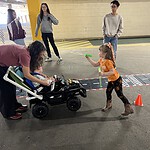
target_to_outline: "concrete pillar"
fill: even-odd
[[[36,0],[27,0],[27,3],[29,14],[30,23],[31,27],[32,39],[35,40],[41,40],[41,34],[39,29],[38,37],[35,37],[35,31],[37,19],[37,17],[40,12],[40,5],[41,1],[39,0],[34,1]]]

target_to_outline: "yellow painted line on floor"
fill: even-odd
[[[69,42],[71,41],[67,41],[63,42],[56,42],[56,44],[61,45],[70,45],[79,44],[82,43],[80,44],[84,43],[82,44],[87,43],[91,43],[88,41],[77,41],[71,42],[73,41]]]
[[[90,42],[87,40],[83,40],[73,41],[69,40],[71,41],[67,40],[69,41],[61,40],[63,41],[57,41],[57,43],[66,43],[64,42],[69,43],[75,43],[80,42],[78,43],[83,42]]]
[[[83,47],[92,46],[90,45],[87,43],[88,44],[84,44],[72,45],[65,45],[63,46],[57,45],[58,47],[67,48],[78,48]]]
[[[80,48],[84,48],[88,46],[92,46],[92,44],[88,41],[72,41],[74,42],[70,41],[65,41],[67,42],[58,42],[60,43],[56,42],[56,44],[59,48],[60,49],[73,49]]]
[[[80,47],[93,46],[91,44],[87,43],[80,43],[76,44],[70,44],[66,45],[68,44],[61,45],[57,44],[58,47],[62,47],[66,48],[73,47]]]
[[[67,44],[61,45],[57,44],[57,46],[66,47],[75,46],[75,47],[79,46],[77,47],[84,46],[93,46],[89,43],[78,43],[76,44]]]

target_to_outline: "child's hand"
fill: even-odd
[[[52,77],[51,77],[47,80],[49,81],[49,85],[51,85],[54,81],[55,83],[55,79]]]
[[[49,86],[51,84],[49,80],[42,80],[42,84],[46,86]]]
[[[53,82],[55,82],[55,78],[53,77],[49,77],[49,79]]]
[[[99,76],[104,76],[104,72],[99,72]]]
[[[87,55],[84,56],[88,59],[90,57]]]
[[[53,77],[47,76],[47,79],[53,82],[55,81],[55,78]]]
[[[42,75],[47,79],[51,78],[47,75]]]
[[[92,57],[92,55],[90,54],[85,54],[85,56],[88,60],[89,57]]]

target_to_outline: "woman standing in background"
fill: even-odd
[[[8,31],[9,35],[9,39],[13,41],[17,44],[21,45],[25,45],[24,39],[25,37],[26,32],[25,31],[22,27],[21,23],[20,23],[19,19],[16,18],[16,14],[15,10],[11,9],[8,9],[8,13],[7,26]]]
[[[41,28],[42,38],[44,43],[46,47],[48,57],[47,58],[45,61],[52,61],[50,48],[49,47],[48,38],[51,45],[52,46],[56,56],[57,56],[59,61],[62,61],[62,58],[60,56],[57,48],[54,41],[53,35],[52,22],[54,25],[58,25],[58,20],[51,14],[47,4],[46,3],[42,3],[41,6],[40,13],[37,18],[37,24],[35,34],[36,37],[38,35],[38,31],[41,23]]]

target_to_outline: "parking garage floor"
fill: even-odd
[[[119,117],[122,111],[124,111],[123,103],[119,100],[114,91],[113,94],[113,107],[108,113],[101,112],[101,108],[105,105],[105,89],[101,90],[89,90],[87,93],[87,98],[81,98],[82,104],[81,108],[76,113],[68,110],[65,104],[51,107],[48,116],[41,120],[37,119],[32,116],[31,109],[27,112],[23,114],[23,119],[18,121],[6,120],[0,114],[0,149],[3,150],[142,150],[148,150],[150,146],[149,140],[150,138],[150,99],[149,101],[150,93],[150,86],[148,85],[138,86],[124,87],[124,93],[132,104],[140,93],[142,95],[143,107],[133,106],[135,113],[126,118],[122,119]],[[97,68],[92,67],[85,58],[83,54],[89,53],[93,55],[93,60],[98,60],[98,46],[99,41],[89,41],[88,44],[84,41],[86,46],[79,46],[78,43],[76,47],[64,48],[62,43],[57,43],[63,60],[59,65],[56,58],[53,53],[53,61],[44,63],[44,73],[50,75],[64,75],[66,79],[71,78],[81,79],[88,78],[98,78],[98,73]],[[117,55],[117,69],[121,75],[125,75],[146,74],[150,73],[150,46],[149,42],[133,42],[129,43],[124,41],[123,43],[119,43]],[[18,100],[27,105],[28,103],[23,96]]]

